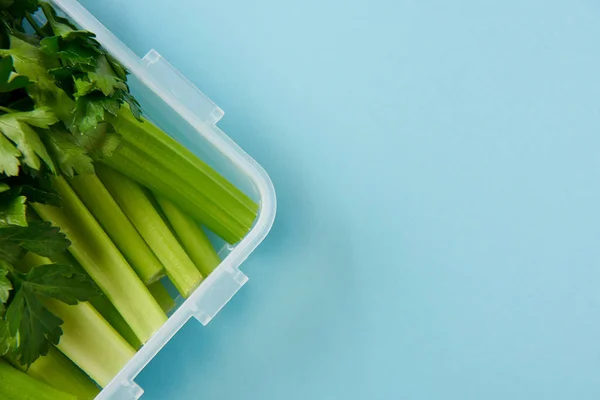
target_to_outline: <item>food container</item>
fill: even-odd
[[[135,383],[136,376],[183,326],[192,317],[205,326],[225,305],[247,281],[248,277],[239,269],[242,263],[267,235],[273,223],[276,210],[276,200],[274,188],[267,172],[215,125],[223,116],[224,112],[201,92],[154,50],[150,51],[141,59],[125,45],[75,0],[53,0],[53,4],[77,25],[96,34],[97,40],[130,71],[129,82],[132,94],[138,99],[146,117],[197,155],[248,195],[260,205],[259,213],[251,231],[237,245],[230,245],[213,235],[211,239],[222,259],[221,263],[202,283],[187,300],[177,299],[177,307],[168,320],[137,353],[101,393],[96,399],[131,400],[141,398],[144,389]]]

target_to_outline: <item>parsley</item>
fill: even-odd
[[[8,324],[8,334],[12,337],[19,337],[18,347],[13,350],[22,364],[29,365],[40,355],[47,354],[50,344],[57,344],[62,333],[60,326],[63,322],[48,310],[44,304],[44,298],[54,298],[68,304],[75,305],[79,301],[85,301],[100,293],[87,275],[83,274],[70,265],[50,264],[35,267],[27,273],[22,273],[13,269],[10,265],[6,264],[0,268],[0,275],[11,278],[15,294],[6,311],[6,320]]]
[[[26,251],[31,251],[42,256],[50,257],[67,249],[70,243],[64,234],[59,231],[59,228],[51,226],[51,224],[45,221],[30,221],[27,227],[17,226],[12,226],[0,228],[0,258],[10,262],[17,262],[24,255]]]
[[[0,92],[4,93],[13,91],[22,88],[24,88],[31,83],[28,78],[13,72],[13,62],[11,57],[7,57],[0,60]]]
[[[0,304],[5,304],[9,298],[9,294],[12,289],[12,284],[8,277],[8,270],[4,267],[0,267]]]
[[[26,212],[26,207],[25,203],[27,199],[25,196],[17,196],[4,202],[0,203],[0,227],[13,225],[23,227],[27,227]]]

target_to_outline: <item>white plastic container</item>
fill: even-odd
[[[192,316],[205,326],[249,279],[239,268],[242,263],[266,236],[273,223],[276,210],[275,192],[269,176],[255,161],[232,141],[216,124],[223,116],[224,112],[175,69],[157,52],[152,50],[141,59],[137,56],[75,0],[52,0],[53,4],[81,28],[95,33],[98,41],[130,71],[129,82],[132,92],[141,104],[145,116],[192,151],[261,205],[253,227],[243,240],[233,247],[216,238],[212,238],[222,259],[221,263],[185,301],[178,301],[179,306],[170,316],[168,320],[138,352],[134,357],[99,395],[97,400],[131,400],[140,398],[144,390],[135,383],[135,379],[142,370]]]

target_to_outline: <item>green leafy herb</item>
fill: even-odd
[[[38,356],[47,354],[51,344],[57,345],[63,330],[60,327],[62,320],[51,313],[48,309],[44,307],[40,300],[29,286],[25,284],[18,290],[6,312],[6,319],[8,323],[10,337],[19,337],[20,344],[17,350],[19,361],[25,365],[30,365]]]
[[[50,257],[67,249],[70,244],[64,233],[60,232],[59,228],[51,226],[50,223],[43,221],[30,221],[27,227],[15,226],[0,228],[0,258],[9,262],[17,262],[27,250],[42,256]]]
[[[92,158],[87,155],[88,150],[78,144],[76,139],[68,132],[57,127],[46,132],[45,137],[45,141],[54,159],[58,164],[61,171],[65,176],[72,177],[76,174],[91,174],[95,171],[92,162]]]
[[[25,365],[30,365],[40,355],[47,354],[50,344],[57,344],[62,334],[61,324],[62,320],[50,312],[44,304],[44,298],[54,298],[68,304],[74,305],[79,301],[86,301],[100,293],[88,276],[77,271],[72,265],[48,264],[32,268],[28,273],[22,273],[10,267],[4,269],[9,270],[5,276],[10,276],[14,284],[15,294],[6,311],[5,319],[8,323],[8,329],[10,336],[19,338],[19,345],[15,351],[20,362]]]
[[[14,90],[26,87],[30,83],[29,79],[25,76],[20,75],[13,72],[13,62],[11,57],[7,57],[0,60],[0,92],[10,92]]]
[[[8,8],[10,13],[14,16],[23,18],[28,14],[32,14],[37,10],[38,6],[38,0],[13,0]],[[8,4],[7,0],[4,4]]]
[[[38,176],[38,177],[22,174],[18,176],[6,178],[0,182],[0,204],[16,196],[25,196],[29,202],[34,202],[51,205],[60,206],[61,202],[60,198],[53,186],[51,181],[45,176]]]
[[[21,156],[21,152],[4,136],[0,134],[0,173],[4,174],[8,176],[16,176],[19,172],[19,168],[21,164],[19,158]]]
[[[18,346],[18,338],[14,337],[10,334],[8,322],[6,320],[0,319],[0,356],[4,355],[15,350]],[[0,304],[0,317],[5,315],[5,311],[4,304]]]
[[[36,294],[57,299],[69,305],[74,305],[81,301],[87,301],[92,297],[100,293],[87,275],[70,265],[52,264],[48,264],[35,267],[26,275],[26,283]]]
[[[3,227],[14,225],[22,227],[27,227],[26,210],[26,201],[28,199],[24,196],[17,196],[1,203],[0,204],[0,228]]]
[[[29,113],[11,113],[0,116],[0,130],[4,136],[16,145],[21,157],[21,161],[29,167],[35,170],[39,170],[41,166],[40,158],[48,167],[53,173],[55,170],[55,166],[40,138],[38,134],[29,124],[32,123],[41,123],[45,120],[39,120],[32,116],[28,117],[27,114],[41,114],[37,110]]]
[[[8,277],[8,269],[0,263],[0,304],[5,304],[8,300],[10,291],[12,290],[12,284]]]
[[[106,111],[113,115],[118,112],[120,105],[115,99],[107,98],[101,94],[93,93],[77,98],[77,100],[73,125],[75,127],[81,132],[89,132],[94,130],[106,117]]]

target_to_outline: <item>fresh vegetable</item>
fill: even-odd
[[[112,303],[127,322],[141,342],[145,343],[160,327],[167,319],[165,314],[124,258],[100,226],[67,183],[63,177],[54,178],[54,184],[63,201],[63,208],[33,203],[33,207],[42,219],[49,221],[61,228],[71,242],[69,251]]]
[[[93,307],[88,302],[81,302],[75,305],[69,305],[62,302],[47,298],[42,300],[43,304],[55,315],[63,321],[62,326],[63,333],[57,345],[58,349],[66,355],[101,386],[105,386],[133,356],[135,351]],[[32,254],[20,260],[19,267],[21,271],[31,271],[38,265],[52,265],[49,259]],[[67,267],[74,269],[72,264]]]
[[[54,300],[48,300],[48,306],[51,311],[63,319],[63,327],[65,334],[61,337],[58,348],[91,377],[96,383],[102,387],[106,386],[134,355],[135,351],[102,317],[89,303],[85,302],[73,307]]]
[[[79,400],[92,400],[99,394],[100,390],[88,376],[63,354],[54,347],[50,347],[47,355],[38,358],[28,369],[16,362],[10,362],[14,367],[22,370],[32,377],[51,386],[56,389],[75,396]]]
[[[29,227],[5,227],[0,230],[0,234],[4,234],[5,238],[2,242],[5,246],[4,256],[6,260],[0,262],[0,311],[4,318],[0,322],[0,354],[13,353],[13,357],[24,365],[30,365],[41,355],[47,354],[51,345],[58,344],[62,332],[61,325],[63,321],[47,308],[46,301],[53,298],[68,304],[75,304],[79,301],[84,301],[98,294],[97,289],[86,275],[80,273],[70,266],[50,263],[36,266],[23,273],[6,261],[10,258],[18,262],[16,254],[21,254],[24,248],[41,255],[51,255],[55,252],[64,249],[64,245],[59,243],[65,240],[64,235],[52,234],[53,241],[30,242],[28,237],[38,233],[33,226],[47,226],[31,223]],[[10,257],[8,257],[7,244],[11,246]],[[8,232],[14,232],[12,237],[6,236]],[[17,236],[20,241],[13,240]],[[35,243],[32,249],[31,243]]]
[[[105,295],[99,295],[90,299],[90,303],[102,316],[119,334],[123,338],[129,343],[129,345],[135,349],[141,348],[142,343],[138,338],[122,316]],[[158,304],[164,309],[157,298]],[[157,284],[157,282],[150,286]]]
[[[144,283],[148,285],[160,279],[164,274],[163,266],[149,247],[106,188],[96,175],[82,175],[72,178],[69,183],[79,197],[122,253]]]
[[[93,297],[89,301],[90,303],[102,316],[133,348],[138,349],[142,346],[142,344],[125,320],[114,306],[103,293]],[[70,253],[66,252],[62,252],[52,257],[53,261],[62,264],[71,265],[80,271],[84,271],[83,269]]]
[[[0,400],[78,400],[74,395],[60,391],[11,366],[7,362],[0,359]]]
[[[173,202],[194,218],[202,222],[210,229],[230,243],[236,243],[249,231],[256,217],[258,206],[249,198],[184,147],[146,120],[140,122],[124,106],[116,117],[108,117],[114,129],[122,135],[123,144],[113,156],[104,158],[101,161]]]
[[[135,182],[112,169],[105,166],[98,166],[97,172],[106,187],[124,212],[129,218],[140,234],[152,249],[165,268],[167,275],[181,294],[186,298],[199,285],[203,278],[199,272],[152,204],[144,190]]]
[[[218,265],[221,261],[213,246],[202,229],[196,222],[192,220],[179,209],[172,202],[161,196],[156,196],[156,199],[174,230],[188,255],[202,274],[207,277]]]
[[[155,299],[161,307],[165,313],[168,313],[174,309],[176,305],[175,302],[166,289],[163,284],[159,281],[152,284],[147,287]]]

